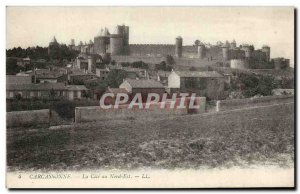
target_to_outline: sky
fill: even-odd
[[[115,30],[116,25],[124,24],[130,26],[130,31],[129,40],[130,44],[174,44],[177,36],[183,36],[183,45],[192,45],[197,38],[202,42],[214,44],[218,41],[222,42],[236,40],[238,45],[246,43],[254,45],[257,50],[267,43],[271,48],[271,58],[278,57],[283,57],[291,59],[291,64],[294,63],[294,7],[29,7],[6,7],[6,48],[11,48],[20,46],[24,48],[31,46],[47,46],[54,35],[58,42],[69,44],[71,39],[74,38],[77,45],[80,41],[87,42],[94,39],[100,32],[101,28],[107,27],[112,34]]]

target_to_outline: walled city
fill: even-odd
[[[73,38],[68,45],[59,43],[55,37],[51,40],[48,47],[30,47],[26,49],[16,48],[7,50],[7,65],[6,86],[7,112],[45,109],[52,111],[63,123],[67,120],[72,122],[82,120],[77,115],[85,109],[75,107],[85,107],[89,110],[99,106],[99,101],[104,94],[111,93],[115,96],[119,94],[127,94],[131,100],[136,94],[141,94],[144,103],[149,93],[154,93],[160,96],[166,95],[170,101],[174,94],[185,93],[189,96],[195,94],[204,103],[200,111],[185,110],[186,114],[207,112],[219,110],[220,101],[225,100],[256,98],[267,96],[293,95],[294,83],[294,71],[290,64],[290,60],[282,57],[271,58],[272,48],[266,45],[258,48],[250,44],[238,44],[235,40],[220,42],[213,44],[196,39],[193,45],[185,45],[183,36],[174,37],[174,44],[130,44],[130,27],[125,25],[117,25],[113,32],[106,28],[102,28],[97,36],[87,42],[79,41],[78,45]],[[104,102],[112,105],[116,100],[112,97]],[[112,117],[119,113],[113,112]]]

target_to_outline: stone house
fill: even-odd
[[[28,84],[32,83],[33,79],[34,78],[30,75],[24,75],[20,76],[14,75],[6,75],[6,84],[18,84],[16,85],[23,84]]]
[[[67,80],[67,76],[68,75],[57,72],[51,72],[51,71],[47,73],[36,74],[36,82],[39,83],[51,83],[66,82]]]
[[[29,84],[7,84],[6,89],[6,98],[8,99],[12,99],[17,97],[18,94],[21,98],[31,99],[29,98],[48,98],[52,97],[57,98],[65,98],[71,100],[80,99],[84,97],[83,95],[83,91],[87,91],[88,90],[85,86],[79,85],[66,85],[63,83],[40,83],[36,84],[33,83]]]
[[[157,81],[161,82],[163,85],[167,85],[168,83],[168,76],[169,76],[171,72],[169,71],[157,71]]]
[[[96,68],[96,74],[100,79],[101,80],[105,80],[107,78],[110,71],[109,68],[105,68],[101,69],[102,68]]]
[[[112,88],[108,87],[105,92],[105,93],[109,93],[115,95],[112,97],[107,97],[105,101],[106,104],[114,104],[115,101],[118,94],[127,94],[130,98],[130,95],[128,91],[124,88]],[[120,100],[124,100],[123,96],[122,98],[121,96]]]
[[[141,93],[144,101],[145,99],[149,93],[156,93],[160,95],[161,97],[165,92],[165,87],[159,82],[155,80],[149,79],[125,79],[123,83],[119,86],[119,88],[123,88],[127,90],[132,97],[136,94],[139,93]]]
[[[172,71],[168,78],[168,90],[169,88],[171,94],[174,93],[180,92],[195,93],[199,96],[203,96],[207,97],[211,99],[220,99],[224,98],[224,76],[223,76],[215,71]]]

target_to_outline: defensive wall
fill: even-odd
[[[233,69],[249,69],[249,65],[247,61],[242,59],[231,59],[230,62],[230,67]]]
[[[206,97],[195,97],[195,105],[200,105],[200,109],[178,108],[181,98],[176,99],[174,108],[170,108],[173,101],[167,101],[164,108],[161,108],[161,103],[152,103],[148,109],[145,108],[145,103],[142,104],[144,108],[139,108],[138,105],[131,107],[133,108],[128,108],[129,104],[120,105],[117,109],[112,108],[108,109],[104,109],[99,106],[81,107],[75,107],[75,123],[89,122],[98,121],[102,121],[116,119],[144,119],[144,120],[156,118],[162,118],[162,117],[166,118],[174,116],[199,113],[205,113]],[[191,98],[186,98],[185,103],[186,107],[188,107]]]
[[[149,56],[162,57],[168,55],[176,56],[175,55],[175,45],[173,44],[130,44],[129,47],[130,52],[130,56]],[[223,58],[221,49],[222,48],[214,46],[216,47],[206,48],[205,51],[205,55],[204,57],[207,61],[207,58],[211,58],[214,60],[220,60]],[[196,46],[190,45],[184,45],[186,46],[182,46],[182,56],[188,58],[198,58],[198,49]]]
[[[221,100],[217,101],[216,106],[216,110],[217,112],[231,110],[245,108],[251,107],[268,105],[275,104],[280,104],[285,103],[294,102],[294,95],[284,95],[282,96],[268,96],[253,98],[238,99],[228,100]]]
[[[175,45],[167,44],[131,44],[129,45],[130,55],[144,56],[142,55],[175,55]]]
[[[142,61],[148,64],[159,64],[163,61],[166,61],[166,57],[164,56],[145,56],[131,55],[125,56],[127,55],[120,55],[118,56],[112,56],[112,60],[116,61],[118,63],[125,62],[134,63],[132,62]],[[202,59],[198,58],[178,58],[174,57],[174,59],[176,66],[182,66],[187,67],[186,71],[187,70],[191,67],[206,67],[211,65],[215,63],[216,61],[214,60],[209,62],[207,58]]]
[[[149,64],[159,64],[163,61],[165,61],[165,57],[146,56],[134,56],[130,55],[130,56],[123,55],[120,55],[116,56],[112,56],[112,60],[113,60],[119,63],[122,62],[126,62],[131,63],[139,61],[142,61]]]
[[[50,123],[50,110],[48,109],[43,109],[41,110],[22,111],[18,111],[8,112],[7,111],[6,118],[7,127],[17,127],[32,126],[49,125]]]

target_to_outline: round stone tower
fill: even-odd
[[[250,58],[252,53],[252,49],[251,46],[247,45],[243,45],[241,49],[242,50],[245,52],[245,58]]]
[[[204,44],[199,44],[198,49],[198,58],[203,59],[205,57],[206,53],[206,49]]]
[[[229,47],[227,46],[223,46],[222,49],[223,60],[225,61],[229,60]]]
[[[49,44],[48,49],[48,55],[51,57],[55,57],[59,51],[59,48],[60,46],[55,37],[55,35],[52,40]]]
[[[236,47],[236,41],[234,39],[230,44],[230,48],[233,49],[237,48]]]
[[[182,56],[182,50],[183,40],[181,36],[179,36],[176,38],[175,53],[176,57],[181,58]]]
[[[122,55],[123,53],[123,45],[124,47],[123,37],[121,35],[117,34],[111,34],[110,37],[110,47],[111,55]]]
[[[272,59],[272,60],[274,64],[274,69],[278,70],[285,69],[288,67],[289,67],[290,60],[289,59],[279,58],[276,58]]]
[[[117,28],[117,34],[121,35],[123,38],[124,46],[127,46],[129,43],[129,26],[122,25],[118,25]]]
[[[123,54],[128,54],[129,50],[129,26],[122,25],[118,25],[116,28],[116,33],[121,36],[122,36],[123,42]]]
[[[107,46],[109,43],[109,37],[105,36],[98,36],[94,38],[94,53],[101,54],[105,54],[107,50]]]
[[[263,51],[266,55],[266,60],[269,61],[270,61],[270,47],[266,45],[265,44],[262,48],[262,53]]]

